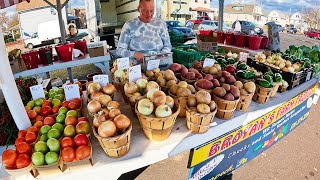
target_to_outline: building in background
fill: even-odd
[[[189,4],[189,8],[193,13],[193,17],[202,16],[208,16],[212,19],[217,19],[218,13],[217,15],[218,11],[217,8],[212,8],[211,5],[213,1],[214,0],[190,0]],[[217,1],[216,1],[217,3],[219,2]]]
[[[161,16],[163,20],[178,20],[183,23],[185,23],[185,21],[191,18],[193,14],[189,10],[189,4],[190,0],[181,0],[181,9],[180,6],[180,1],[178,0],[173,0],[169,1],[167,0],[161,2]],[[167,3],[170,2],[169,4]]]
[[[21,37],[24,38],[30,38],[33,34],[38,32],[38,24],[39,24],[50,21],[56,20],[58,21],[57,11],[53,8],[48,5],[44,0],[33,0],[29,2],[25,1],[16,5],[16,11],[19,15],[20,25]],[[64,22],[66,28],[67,22],[66,11],[64,7],[62,10],[62,14]],[[47,0],[53,4],[56,4],[56,0]],[[65,0],[62,0],[61,3],[65,3]]]
[[[268,21],[272,21],[276,23],[277,24],[282,25],[280,26],[285,27],[289,25],[290,23],[290,17],[289,15],[279,11],[275,10],[271,11],[268,15]]]
[[[262,26],[266,23],[262,20],[264,19],[261,7],[259,5],[249,4],[229,4],[225,6],[224,13],[224,20],[225,24],[230,25],[235,21],[238,20],[249,21],[261,26]]]
[[[298,12],[297,12],[293,14],[292,14],[290,18],[290,25],[291,27],[295,27],[297,30],[302,32],[307,30],[308,28],[307,24],[304,19],[304,15],[302,13]]]

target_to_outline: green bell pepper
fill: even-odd
[[[242,70],[238,70],[236,74],[236,76],[240,78],[244,78],[245,72]]]
[[[272,87],[272,83],[271,85],[267,80],[263,79],[260,79],[259,81],[259,85],[266,88],[271,88]]]
[[[248,68],[248,66],[246,64],[239,62],[236,67],[237,70],[247,70]]]
[[[263,80],[264,79],[267,81],[271,84],[273,84],[273,78],[271,77],[274,77],[268,74],[266,74],[263,76]]]
[[[281,82],[282,80],[282,75],[279,73],[275,73],[274,78],[276,83],[277,82]]]

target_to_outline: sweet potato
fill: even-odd
[[[222,87],[217,87],[213,90],[213,94],[221,98],[225,96],[226,94],[226,90]]]
[[[220,83],[217,79],[213,79],[212,82],[215,88],[216,87],[220,87]]]
[[[234,97],[231,93],[228,93],[222,98],[229,101],[234,101],[235,98]]]
[[[206,74],[204,78],[205,79],[206,79],[210,81],[212,81],[213,80],[213,76],[210,74]]]
[[[197,81],[197,86],[203,89],[209,89],[207,90],[213,89],[213,83],[211,81],[204,79],[200,79],[202,80]]]
[[[240,97],[240,91],[236,86],[232,85],[230,87],[230,92],[234,97],[236,99]]]

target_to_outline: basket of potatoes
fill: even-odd
[[[173,97],[175,104],[178,105],[179,103],[180,108],[179,117],[186,117],[186,111],[188,96],[195,93],[196,91],[194,87],[186,82],[187,81],[181,81],[177,84],[174,84],[170,86],[169,92],[168,92],[171,97]]]
[[[237,105],[236,110],[241,111],[246,111],[249,107],[252,101],[252,98],[255,92],[256,86],[254,82],[249,81],[243,84],[241,81],[237,81],[233,84],[240,89],[240,96],[239,101]]]
[[[160,71],[160,75],[157,77],[156,81],[160,86],[162,91],[166,93],[167,95],[169,90],[169,89],[173,84],[177,84],[178,82],[178,80],[175,75],[173,71],[169,69],[165,71]]]
[[[187,127],[194,133],[203,133],[207,132],[214,118],[217,111],[216,104],[215,102],[211,100],[211,96],[210,93],[204,90],[200,90],[194,95],[190,95],[188,96],[187,111],[186,110]]]

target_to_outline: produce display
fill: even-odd
[[[191,111],[196,112],[203,114],[207,114],[214,111],[216,108],[216,103],[212,100],[210,93],[204,90],[201,90],[197,92],[196,91],[195,95],[189,95],[188,98],[188,107]]]

